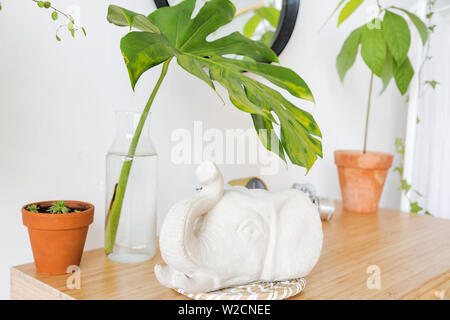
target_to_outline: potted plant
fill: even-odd
[[[311,91],[304,80],[292,70],[275,64],[278,60],[276,54],[264,43],[252,40],[237,32],[232,33],[211,41],[206,38],[232,21],[235,15],[235,6],[228,0],[212,0],[205,3],[194,16],[195,0],[185,0],[175,6],[160,8],[147,16],[113,5],[109,6],[107,18],[109,22],[118,26],[137,29],[128,33],[121,39],[120,47],[129,75],[133,90],[142,73],[162,63],[161,73],[139,120],[125,156],[118,178],[112,184],[114,191],[111,197],[107,199],[108,207],[105,235],[105,253],[109,256],[114,255],[115,246],[124,199],[133,191],[126,190],[142,131],[155,97],[168,71],[170,62],[175,60],[182,69],[201,80],[214,90],[216,85],[220,84],[227,90],[231,103],[240,110],[250,114],[259,137],[264,146],[285,161],[287,156],[293,164],[304,167],[309,171],[317,157],[322,157],[321,132],[313,117],[307,112],[297,107],[278,91],[248,75],[252,74],[265,78],[269,82],[295,97],[310,101],[314,101]],[[278,125],[280,129],[280,136],[275,132]]]
[[[382,7],[378,1],[378,16],[354,30],[345,41],[337,58],[336,65],[339,76],[342,82],[346,73],[354,63],[361,47],[360,54],[364,61],[371,71],[365,127],[363,150],[337,150],[334,155],[338,171],[344,209],[352,212],[365,213],[377,212],[377,210],[387,173],[392,164],[393,155],[388,153],[371,151],[367,151],[367,137],[374,76],[382,80],[383,88],[380,94],[387,88],[393,77],[397,87],[402,96],[406,93],[414,74],[414,69],[408,57],[411,41],[411,33],[408,23],[402,15],[405,15],[416,28],[424,45],[428,38],[428,31],[424,22],[414,14],[402,8],[392,6],[387,8]],[[338,26],[344,22],[361,4],[362,0],[341,1],[335,11],[343,6],[338,19]]]
[[[94,206],[89,203],[77,201],[44,201],[28,204],[22,207],[22,215],[23,223],[28,229],[31,244],[37,272],[50,275],[65,274],[68,267],[74,265],[79,266],[89,226],[93,222]]]

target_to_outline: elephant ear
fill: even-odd
[[[233,20],[235,13],[235,6],[228,0],[213,0],[206,2],[196,15],[192,17],[195,6],[195,0],[186,0],[175,6],[158,9],[146,17],[116,6],[109,10],[108,21],[120,26],[126,25],[142,31],[131,32],[121,39],[121,47],[133,89],[142,74],[146,71],[163,62],[175,58],[180,67],[201,80],[214,90],[217,82],[227,90],[231,103],[240,110],[251,114],[255,128],[264,147],[273,152],[286,162],[286,153],[292,163],[304,167],[309,171],[318,156],[322,157],[321,133],[313,117],[308,113],[293,104],[277,91],[256,80],[251,75],[256,75],[264,78],[287,93],[295,97],[309,101],[314,101],[313,94],[304,80],[292,70],[270,63],[279,62],[276,54],[266,45],[258,41],[254,41],[237,32],[225,36],[212,41],[206,40],[210,35]],[[280,126],[280,137],[276,133],[275,126]],[[145,24],[143,18],[149,20]]]

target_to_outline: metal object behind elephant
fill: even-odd
[[[303,184],[295,183],[291,188],[297,189],[303,192],[309,196],[311,200],[318,208],[320,215],[322,221],[328,221],[332,219],[335,209],[334,200],[328,198],[322,197],[318,197],[315,189],[314,185],[310,184]]]
[[[249,189],[263,189],[268,190],[268,188],[265,182],[259,178],[257,177],[245,177],[247,178],[242,178],[229,181],[228,184],[234,186],[241,186],[245,187]]]

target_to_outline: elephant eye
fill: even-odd
[[[251,220],[245,220],[238,226],[237,231],[237,233],[241,236],[248,240],[256,240],[260,237],[261,233],[260,229],[257,223]]]

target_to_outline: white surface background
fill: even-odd
[[[119,48],[119,40],[127,30],[108,24],[105,18],[109,1],[72,0],[81,8],[82,24],[87,28],[88,38],[78,35],[74,41],[65,33],[61,43],[56,41],[54,35],[57,24],[51,21],[49,14],[30,1],[5,0],[0,15],[0,205],[0,298],[9,298],[9,266],[33,261],[26,228],[22,225],[20,207],[27,202],[51,199],[78,199],[96,204],[95,220],[90,228],[86,250],[103,246],[104,205],[104,158],[114,135],[114,111],[121,109],[142,109],[160,71],[160,66],[144,75],[133,94]],[[335,59],[344,40],[351,31],[367,19],[368,12],[362,7],[357,14],[336,30],[336,18],[319,33],[319,29],[338,1],[303,0],[298,20],[291,40],[280,58],[282,64],[295,70],[307,81],[317,100],[316,105],[307,107],[315,117],[323,133],[324,160],[318,160],[307,177],[304,169],[291,166],[274,176],[263,177],[272,190],[290,187],[293,182],[312,182],[321,195],[340,198],[337,174],[333,159],[333,150],[346,148],[357,149],[362,147],[364,121],[369,79],[369,72],[359,57],[354,68],[349,72],[344,86],[340,83],[335,68]],[[175,165],[170,162],[171,132],[177,128],[192,129],[194,120],[204,120],[204,128],[252,128],[250,116],[237,110],[229,103],[222,105],[215,94],[203,83],[181,70],[172,62],[168,75],[157,96],[153,110],[152,129],[153,140],[159,153],[159,218],[163,217],[169,206],[178,199],[192,193],[196,184],[193,171],[195,166]],[[394,153],[394,139],[404,135],[406,110],[404,102],[392,85],[382,97],[375,94],[369,134],[369,149]],[[395,208],[399,207],[398,177],[396,173],[390,172],[380,205]],[[260,174],[258,165],[221,165],[226,180]],[[155,9],[151,0],[117,1],[113,3],[144,13]],[[65,8],[67,1],[53,0],[55,6]],[[376,80],[375,93],[381,89],[380,81]],[[403,5],[408,1],[394,1]],[[306,105],[300,101],[294,101],[299,105]]]

